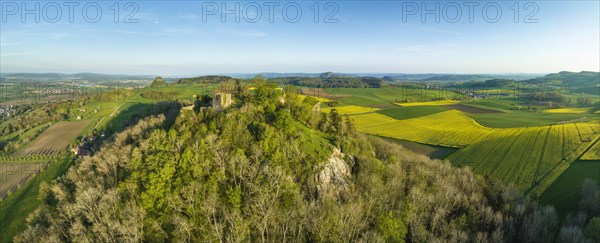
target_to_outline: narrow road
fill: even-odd
[[[123,103],[115,109],[108,117],[113,117],[114,115],[125,103]],[[96,129],[106,117],[104,117],[95,125],[94,129]]]
[[[108,117],[113,117],[118,110],[126,103],[127,103],[126,100],[131,96],[136,94],[135,90],[133,93],[127,96],[123,99],[123,103],[116,108]],[[95,125],[94,129],[96,129],[106,117],[104,117]]]

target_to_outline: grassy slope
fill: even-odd
[[[297,122],[295,126],[298,130],[297,134],[300,138],[300,146],[302,150],[307,152],[311,155],[318,161],[325,161],[331,154],[331,148],[325,134],[309,128]]]
[[[589,178],[600,182],[600,161],[575,161],[555,180],[553,184],[548,187],[539,198],[541,204],[550,204],[556,207],[558,212],[564,215],[569,212],[573,212],[577,211],[577,206],[580,196],[581,185],[585,179]]]
[[[199,84],[184,84],[186,85],[165,86],[140,89],[133,92],[128,96],[118,101],[111,101],[108,103],[101,103],[103,108],[102,114],[97,121],[99,130],[107,128],[111,123],[113,127],[118,127],[125,122],[142,109],[146,109],[151,104],[163,101],[179,99],[192,100],[194,95],[210,94],[211,91],[217,87],[213,85],[209,85],[205,87]],[[158,100],[145,98],[141,96],[142,92],[155,91],[173,92],[175,95],[165,99]],[[106,117],[103,119],[100,117]]]

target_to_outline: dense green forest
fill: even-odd
[[[41,185],[40,196],[43,204],[28,220],[28,229],[16,238],[17,242],[148,241],[225,241],[229,242],[252,241],[308,241],[345,242],[349,241],[428,242],[448,241],[507,242],[583,242],[600,240],[600,193],[596,182],[586,181],[583,187],[578,213],[561,220],[552,207],[541,206],[518,190],[473,174],[469,168],[454,168],[446,161],[434,160],[412,153],[400,146],[354,131],[352,121],[334,111],[327,114],[318,112],[318,101],[312,97],[300,98],[294,88],[277,89],[275,84],[257,80],[256,90],[236,93],[234,106],[219,112],[211,108],[197,112],[173,106],[163,114],[142,118],[135,124],[119,132],[94,155],[77,162],[66,174],[54,183]]]

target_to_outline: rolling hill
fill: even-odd
[[[321,242],[344,241],[435,242],[447,239],[451,241],[553,241],[555,232],[563,230],[556,222],[556,215],[552,209],[540,207],[513,189],[475,175],[468,169],[452,167],[449,163],[411,153],[399,146],[355,132],[352,124],[335,113],[324,116],[313,111],[314,99],[303,99],[289,92],[285,104],[279,101],[280,94],[269,87],[258,86],[255,93],[242,97],[236,105],[221,111],[209,110],[201,111],[183,110],[176,106],[156,116],[145,117],[108,140],[95,155],[78,161],[61,179],[40,187],[39,195],[41,206],[29,218],[28,227],[14,239],[19,242],[62,241],[199,241],[276,241]],[[456,117],[459,122],[447,128],[452,129],[463,125],[485,131],[459,112],[442,112]],[[18,232],[19,225],[2,228],[13,234]],[[9,214],[0,206],[0,219]],[[572,239],[561,235],[561,239]]]
[[[527,80],[522,82],[533,84],[542,84],[552,86],[565,87],[575,92],[580,93],[585,93],[593,95],[600,95],[600,72],[591,72],[585,71],[579,72],[575,72],[561,71],[563,72],[549,74],[542,77]]]

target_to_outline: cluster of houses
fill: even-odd
[[[6,117],[14,115],[16,113],[17,107],[16,105],[0,105],[0,115],[2,116],[6,116]]]
[[[91,148],[86,147],[85,143],[82,143],[77,146],[78,147],[73,148],[73,151],[76,156],[81,157],[86,157],[91,155]]]
[[[75,155],[79,157],[84,157],[91,156],[94,151],[94,147],[93,145],[96,138],[94,134],[93,134],[88,137],[83,138],[78,144],[72,147],[72,150]],[[105,136],[104,132],[103,132],[99,134],[100,138]]]
[[[486,94],[479,94],[473,91],[469,90],[462,90],[463,89],[455,91],[457,92],[467,96],[471,98],[478,99],[484,99],[488,98],[488,95]]]

